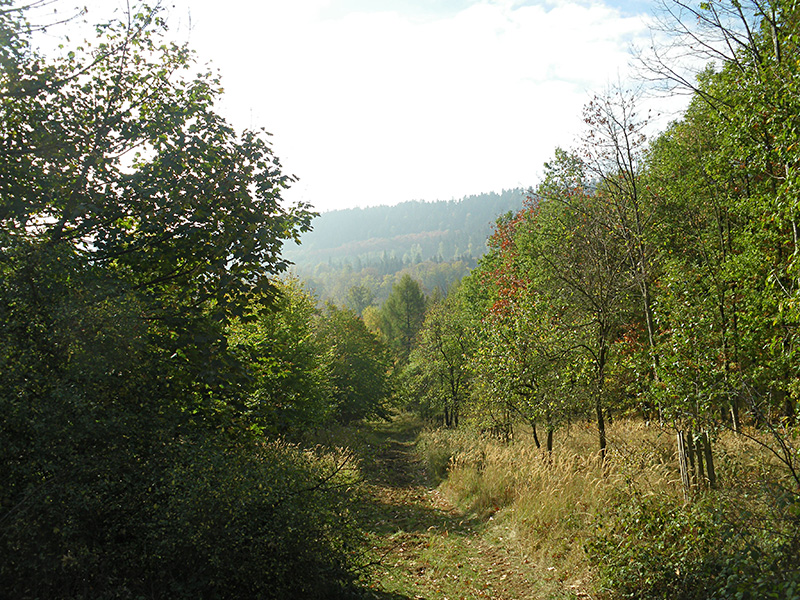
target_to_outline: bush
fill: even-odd
[[[161,578],[166,589],[173,587],[167,597],[183,597],[187,592],[200,591],[203,597],[236,598],[326,598],[338,596],[355,579],[360,538],[349,513],[349,499],[344,495],[345,484],[353,483],[350,472],[341,468],[348,457],[329,455],[317,456],[286,444],[274,442],[262,445],[253,453],[238,449],[202,448],[198,456],[187,456],[191,463],[177,466],[168,476],[171,482],[165,491],[165,506],[152,526],[153,539],[159,543],[157,562],[150,567]],[[182,575],[176,584],[173,577],[177,572]]]
[[[230,443],[226,445],[184,439],[147,455],[140,451],[126,457],[113,451],[103,457],[85,454],[77,464],[66,458],[59,467],[62,475],[29,487],[25,496],[6,512],[0,533],[0,584],[4,597],[93,599],[114,598],[337,598],[356,577],[359,533],[351,523],[342,484],[349,483],[345,470],[337,471],[342,456],[316,456],[284,443]]]
[[[800,598],[800,560],[797,554],[797,532],[785,527],[785,523],[752,520],[753,515],[744,506],[721,495],[709,495],[685,507],[663,497],[633,495],[619,500],[611,511],[598,518],[594,533],[587,545],[588,556],[597,570],[602,591],[614,598],[697,600],[718,599]]]

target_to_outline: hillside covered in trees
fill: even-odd
[[[496,205],[523,199],[519,190],[448,203],[402,205],[394,210],[427,211],[428,231],[461,231],[459,242],[412,246],[392,270],[350,281],[326,303],[288,269],[286,246],[305,236],[315,215],[306,205],[287,205],[280,196],[294,179],[284,174],[263,132],[235,131],[215,109],[222,92],[215,74],[196,70],[188,48],[167,42],[159,10],[142,8],[97,29],[97,39],[52,59],[31,46],[26,4],[0,0],[0,528],[0,591],[12,598],[356,598],[390,600],[421,597],[719,599],[798,598],[800,594],[800,235],[800,12],[792,2],[668,3],[661,26],[672,42],[641,58],[650,77],[671,83],[693,96],[685,114],[651,138],[638,94],[622,88],[598,95],[585,108],[583,142],[554,152],[541,180],[516,209]],[[470,224],[498,212],[485,254],[451,262],[473,241]],[[361,242],[412,235],[387,207],[381,225],[362,224]],[[423,281],[426,264],[456,265],[441,285]],[[343,247],[328,230],[306,246],[311,253]],[[707,65],[690,78],[673,62],[688,55]]]
[[[495,193],[488,193],[466,197],[459,200],[431,202],[411,201],[391,206],[380,206],[339,210],[323,213],[314,219],[312,230],[301,235],[299,245],[288,245],[285,255],[293,264],[292,271],[309,285],[322,300],[347,304],[349,289],[357,287],[367,289],[377,303],[383,302],[401,272],[411,272],[428,292],[438,291],[445,293],[474,267],[487,249],[486,242],[497,218],[522,207],[526,194],[521,188]]]
[[[298,265],[312,267],[319,263],[349,263],[355,270],[360,266],[375,266],[387,255],[406,263],[428,260],[444,261],[481,257],[485,250],[487,238],[496,219],[507,212],[520,210],[525,197],[525,189],[513,189],[497,193],[474,195],[457,200],[433,202],[411,201],[391,206],[379,206],[337,210],[324,213],[315,218],[313,230],[301,235],[302,246],[286,248],[286,255]]]

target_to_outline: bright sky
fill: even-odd
[[[173,33],[221,72],[226,95],[220,110],[237,128],[264,127],[273,134],[274,149],[287,171],[301,179],[285,197],[309,202],[319,211],[413,200],[446,200],[484,192],[535,185],[555,146],[573,147],[581,125],[581,109],[591,96],[628,77],[631,45],[648,45],[647,2],[619,0],[576,2],[561,0],[198,0],[165,0]]]

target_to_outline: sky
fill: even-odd
[[[631,47],[649,45],[649,3],[639,1],[477,0],[163,0],[173,36],[196,50],[200,62],[219,70],[226,93],[218,109],[237,128],[264,128],[272,134],[273,149],[287,172],[300,179],[285,195],[287,200],[308,202],[318,211],[420,200],[447,200],[503,189],[535,186],[556,147],[574,147],[582,125],[582,108],[594,95],[620,83],[627,86],[631,76]],[[108,15],[112,0],[91,7],[88,17]]]

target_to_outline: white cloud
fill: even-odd
[[[531,3],[506,0],[477,0],[458,10],[451,3],[391,0],[379,4],[357,0],[227,0],[174,0],[171,19],[175,32],[220,69],[227,94],[221,109],[239,127],[264,127],[274,134],[274,145],[286,168],[302,179],[288,197],[308,201],[321,210],[356,205],[391,203],[409,199],[444,199],[510,187],[535,185],[542,164],[558,145],[571,146],[580,127],[582,107],[593,93],[626,76],[630,41],[648,36],[643,18],[624,15],[602,3],[577,3],[560,0]],[[432,5],[451,8],[434,13]]]

